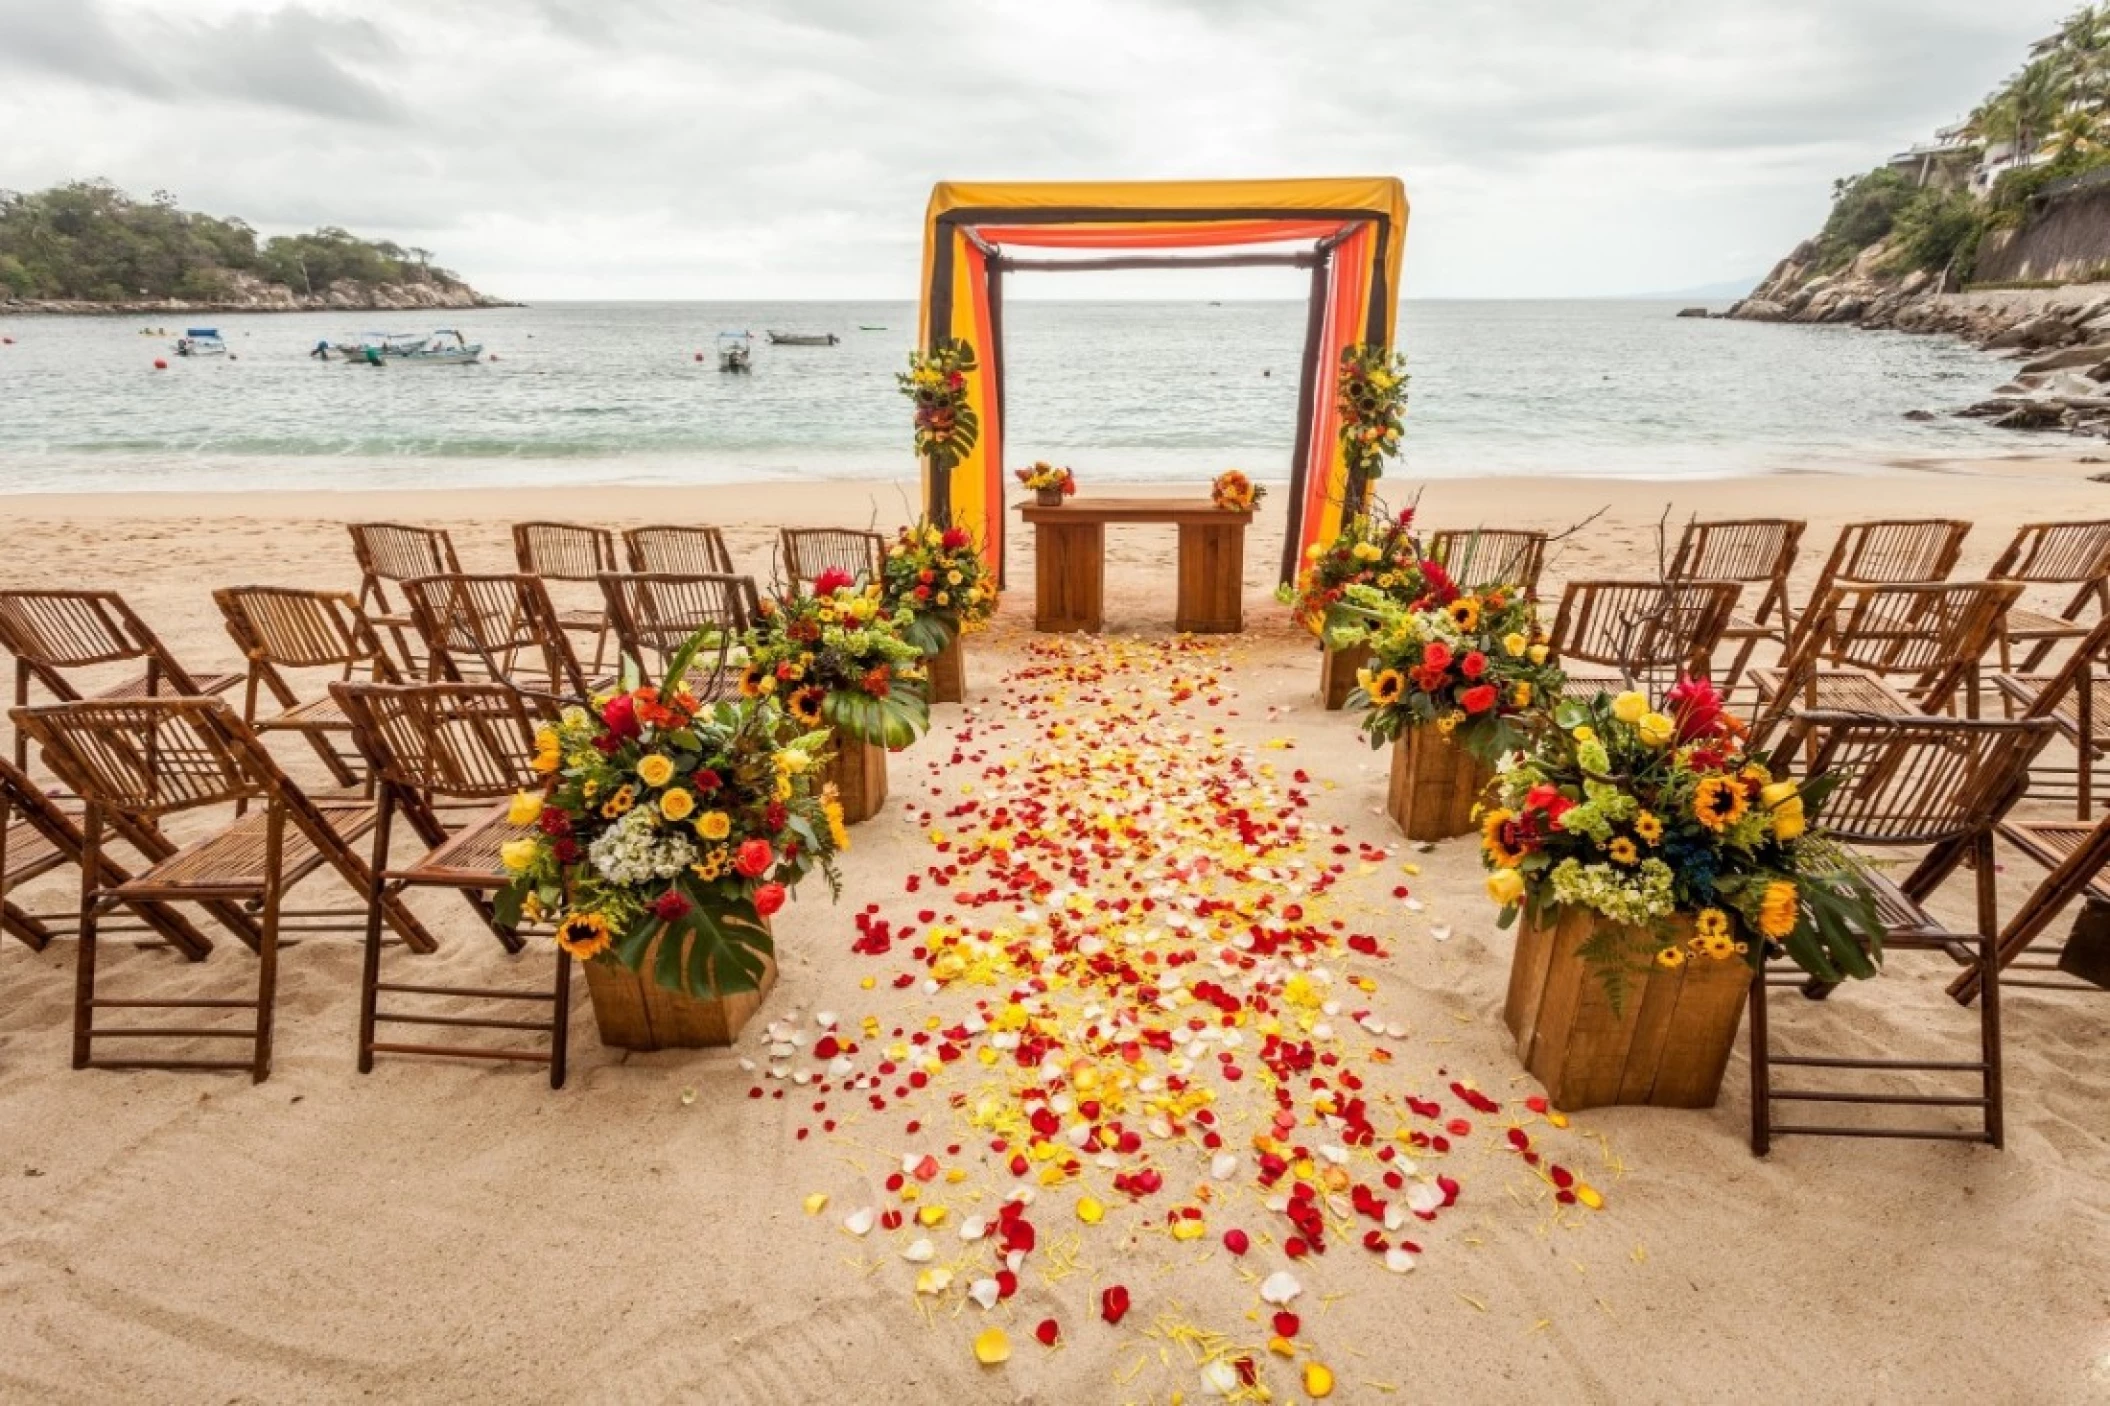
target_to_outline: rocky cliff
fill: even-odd
[[[298,294],[290,287],[245,273],[232,273],[219,295],[207,299],[143,298],[110,301],[67,299],[0,299],[0,310],[12,314],[124,314],[327,311],[333,310],[406,311],[425,309],[461,309],[520,306],[484,295],[465,285],[426,282],[367,284],[341,280],[312,295]]]

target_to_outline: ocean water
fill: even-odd
[[[177,361],[169,349],[185,318],[1,318],[0,493],[621,483],[708,483],[913,474],[906,408],[893,383],[913,340],[914,306],[904,303],[688,304],[577,303],[432,315],[287,314],[188,319],[218,325],[234,357]],[[1778,469],[1879,467],[1887,458],[2010,452],[2016,440],[1967,420],[1905,421],[1906,410],[1948,410],[1981,398],[2003,375],[1994,359],[1948,340],[1849,330],[1681,320],[1662,302],[1407,302],[1398,334],[1413,374],[1403,476],[1553,473],[1672,479]],[[1007,460],[1059,459],[1098,481],[1192,480],[1234,465],[1269,480],[1288,474],[1305,309],[1301,303],[1012,302],[1006,305]],[[310,360],[307,348],[372,327],[425,332],[435,317],[483,343],[494,359],[476,367],[351,366]],[[745,328],[757,337],[751,375],[720,374],[711,353],[717,331]],[[836,332],[833,348],[771,347],[767,329]]]

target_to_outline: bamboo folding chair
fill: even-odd
[[[1962,691],[1968,716],[1977,715],[1980,686],[1979,664],[2022,587],[2015,583],[1975,582],[1882,585],[1847,582],[1833,586],[1799,618],[1788,652],[1778,666],[1749,670],[1759,698],[1753,745],[1758,745],[1790,713],[1798,709],[1891,717],[1947,711]]]
[[[2073,900],[2084,895],[2110,905],[2110,814],[2099,822],[2003,820],[1996,828],[1997,836],[2048,872],[2040,884],[2009,917],[1999,934],[1997,957],[2001,988],[2023,987],[2056,991],[2101,992],[2101,987],[2070,976],[2060,977],[2063,968],[2037,942],[2051,923]],[[1981,973],[1974,967],[1960,974],[1947,988],[1950,995],[1965,1005],[1980,997]],[[2011,969],[2033,974],[2020,977],[2006,975]]]
[[[2110,615],[2110,520],[2029,524],[2022,527],[1988,573],[1989,579],[2017,581],[2026,585],[2073,586],[2079,589],[2057,616],[2020,608],[2009,613],[1999,641],[2001,672],[2016,672],[2012,656],[2015,645],[2029,646],[2019,671],[2026,673],[2039,669],[2059,641],[2082,639],[2090,630],[2082,614],[2092,601],[2098,617]]]
[[[518,569],[548,582],[594,583],[600,575],[622,570],[622,561],[618,558],[614,534],[609,529],[569,523],[531,522],[513,525],[512,532]],[[557,619],[564,630],[594,636],[593,668],[601,668],[610,632],[610,622],[602,605],[558,609]]]
[[[497,680],[533,693],[572,699],[584,698],[598,680],[590,680],[575,653],[540,577],[532,575],[460,575],[412,579],[402,584],[419,631],[432,658],[435,681],[469,682]]]
[[[54,939],[76,929],[79,909],[35,914],[8,896],[18,888],[64,868],[81,866],[86,861],[86,843],[78,818],[43,793],[27,774],[0,760],[0,929],[40,952]],[[122,922],[103,924],[102,932],[138,930],[153,932],[194,962],[203,960],[214,944],[180,912],[157,902],[135,904],[138,927]],[[103,885],[122,885],[132,878],[106,851],[100,857]]]
[[[1727,627],[1741,589],[1736,582],[1690,580],[1673,582],[1594,580],[1567,583],[1549,640],[1554,654],[1568,676],[1564,696],[1586,700],[1600,693],[1631,687],[1658,697],[1682,675],[1708,676],[1713,654]]]
[[[1867,520],[1843,526],[1807,598],[1811,606],[1821,602],[1834,585],[1846,582],[1882,584],[1922,584],[1946,581],[1956,564],[1972,524],[1962,521],[1934,519]]]
[[[361,760],[355,748],[348,755],[333,744],[338,737],[349,743],[350,724],[328,691],[303,701],[287,676],[289,671],[328,669],[340,680],[352,680],[362,672],[370,679],[396,683],[400,677],[375,630],[348,593],[254,586],[222,589],[213,593],[229,632],[249,663],[242,720],[257,733],[292,732],[307,740],[339,786],[351,787],[361,779],[352,764]],[[261,694],[268,689],[279,711],[268,717],[258,717]]]
[[[407,604],[400,609],[390,604],[385,584],[430,576],[462,573],[450,535],[445,530],[392,523],[356,523],[348,525],[362,580],[356,604],[374,626],[388,631],[396,646],[400,664],[415,674],[425,668],[409,647],[416,626]]]
[[[1667,579],[1729,581],[1761,587],[1755,610],[1750,615],[1732,614],[1721,639],[1737,647],[1737,654],[1722,679],[1725,695],[1737,686],[1759,641],[1772,639],[1785,651],[1792,625],[1789,597],[1789,580],[1807,523],[1789,518],[1688,521],[1667,573]]]
[[[92,590],[0,590],[0,644],[16,657],[13,703],[18,708],[31,703],[32,681],[57,701],[169,696],[203,696],[223,692],[242,679],[239,673],[195,675],[183,667],[149,626],[114,591]],[[18,769],[28,768],[27,739],[18,731],[14,740],[13,762]],[[130,666],[126,674],[112,683],[109,666]]]
[[[845,572],[861,585],[882,580],[887,542],[881,534],[862,530],[785,528],[780,530],[781,551],[790,592],[800,593],[831,568]]]
[[[365,954],[362,975],[358,1068],[370,1073],[376,1054],[423,1055],[549,1064],[551,1088],[561,1088],[566,1077],[571,961],[559,948],[550,989],[459,987],[381,980],[381,914],[390,897],[410,887],[450,888],[473,902],[509,954],[518,955],[527,947],[521,935],[496,923],[489,897],[509,881],[501,860],[502,845],[529,832],[507,818],[511,796],[543,785],[530,766],[537,720],[519,694],[500,684],[338,684],[331,686],[378,781],[379,804],[369,875]],[[376,1027],[381,1024],[547,1033],[548,1051],[507,1046],[432,1045],[378,1040]],[[454,997],[549,1006],[542,1019],[510,1019],[380,1009],[383,995]],[[409,866],[392,865],[389,854],[394,821],[399,813],[427,850]],[[458,809],[470,812],[466,823],[450,832],[441,815]]]
[[[2096,765],[2110,752],[2110,679],[2098,671],[2110,658],[2110,614],[2104,614],[2078,644],[2058,670],[2048,675],[1998,674],[1990,681],[2012,711],[2019,708],[2023,716],[2049,719],[2059,735],[2073,747],[2076,754],[2073,768],[2042,765],[2032,768],[2030,798],[2062,801],[2069,794],[2049,777],[2073,776],[2072,796],[2078,820],[2087,821],[2094,810]]]
[[[737,574],[720,528],[709,526],[654,525],[627,530],[621,535],[630,569],[637,573],[728,576]]]
[[[1762,963],[1750,987],[1752,1147],[1761,1156],[1779,1134],[1881,1136],[1990,1142],[1996,1148],[2003,1142],[1997,901],[1992,832],[2003,808],[2014,800],[2020,775],[2046,734],[2041,722],[1920,717],[1878,718],[1838,713],[1808,713],[1794,719],[1784,753],[1808,749],[1814,758],[1808,775],[1839,778],[1825,803],[1824,822],[1830,841],[1860,849],[1945,851],[1970,858],[1975,871],[1975,917],[1969,931],[1955,931],[1922,907],[1931,884],[1895,883],[1849,854],[1874,892],[1886,953],[1897,950],[1941,950],[1966,959],[1981,982],[1979,1049],[1974,1060],[1941,1060],[1776,1054],[1767,994],[1773,986],[1799,986],[1811,1000],[1822,1000],[1838,988],[1810,980],[1782,958]],[[1842,1104],[1891,1108],[1973,1108],[1983,1121],[1977,1130],[1907,1124],[1843,1125],[1775,1121],[1775,1103]],[[1975,1093],[1858,1091],[1834,1087],[1778,1087],[1773,1078],[1778,1069],[1907,1075],[1916,1082],[1975,1076]]]
[[[350,845],[376,823],[377,806],[366,798],[308,798],[279,768],[252,732],[217,697],[77,702],[14,710],[14,721],[38,739],[54,769],[80,792],[84,805],[82,882],[73,1042],[73,1067],[248,1070],[256,1083],[269,1077],[280,935],[363,930],[363,924],[338,921],[360,910],[284,908],[285,894],[303,879],[327,865],[358,893],[368,889],[368,867]],[[102,914],[112,908],[175,902],[240,906],[254,915],[259,984],[254,998],[160,999],[98,997],[96,987]],[[104,862],[102,846],[114,817],[148,825],[168,816],[227,805],[243,808],[255,802],[260,807],[179,848],[172,844],[139,876],[119,881]],[[97,1057],[96,1042],[135,1039],[237,1039],[252,1045],[248,1059]],[[252,1011],[253,1025],[97,1026],[99,1013],[118,1011]],[[433,939],[401,903],[391,901],[386,916],[404,942],[422,951],[434,950]]]
[[[742,635],[756,624],[760,614],[757,588],[751,577],[716,574],[637,573],[604,575],[600,580],[622,656],[636,661],[650,679],[662,677],[668,658],[701,632],[716,635],[716,642],[699,650],[688,674],[688,684],[699,700],[708,701],[731,696],[736,645]]]
[[[1462,588],[1473,589],[1489,585],[1505,585],[1520,588],[1528,598],[1536,599],[1550,535],[1544,531],[1476,528],[1433,531],[1427,540],[1426,554],[1443,566],[1453,581]]]

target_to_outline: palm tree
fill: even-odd
[[[2076,108],[2063,113],[2056,121],[2045,143],[2045,150],[2055,158],[2086,154],[2100,149],[2103,143],[2103,123],[2097,112]]]
[[[2000,96],[2012,109],[2015,148],[2018,164],[2026,163],[2033,158],[2043,138],[2064,110],[2071,84],[2069,76],[2054,58],[2046,57],[2032,62],[2014,78]]]

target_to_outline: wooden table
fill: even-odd
[[[1107,525],[1168,524],[1179,527],[1176,629],[1194,633],[1238,633],[1242,628],[1244,538],[1252,513],[1217,509],[1208,499],[1106,498],[1075,497],[1058,506],[1022,505],[1022,518],[1036,529],[1036,629],[1045,632],[1100,632],[1103,625],[1104,536]]]

